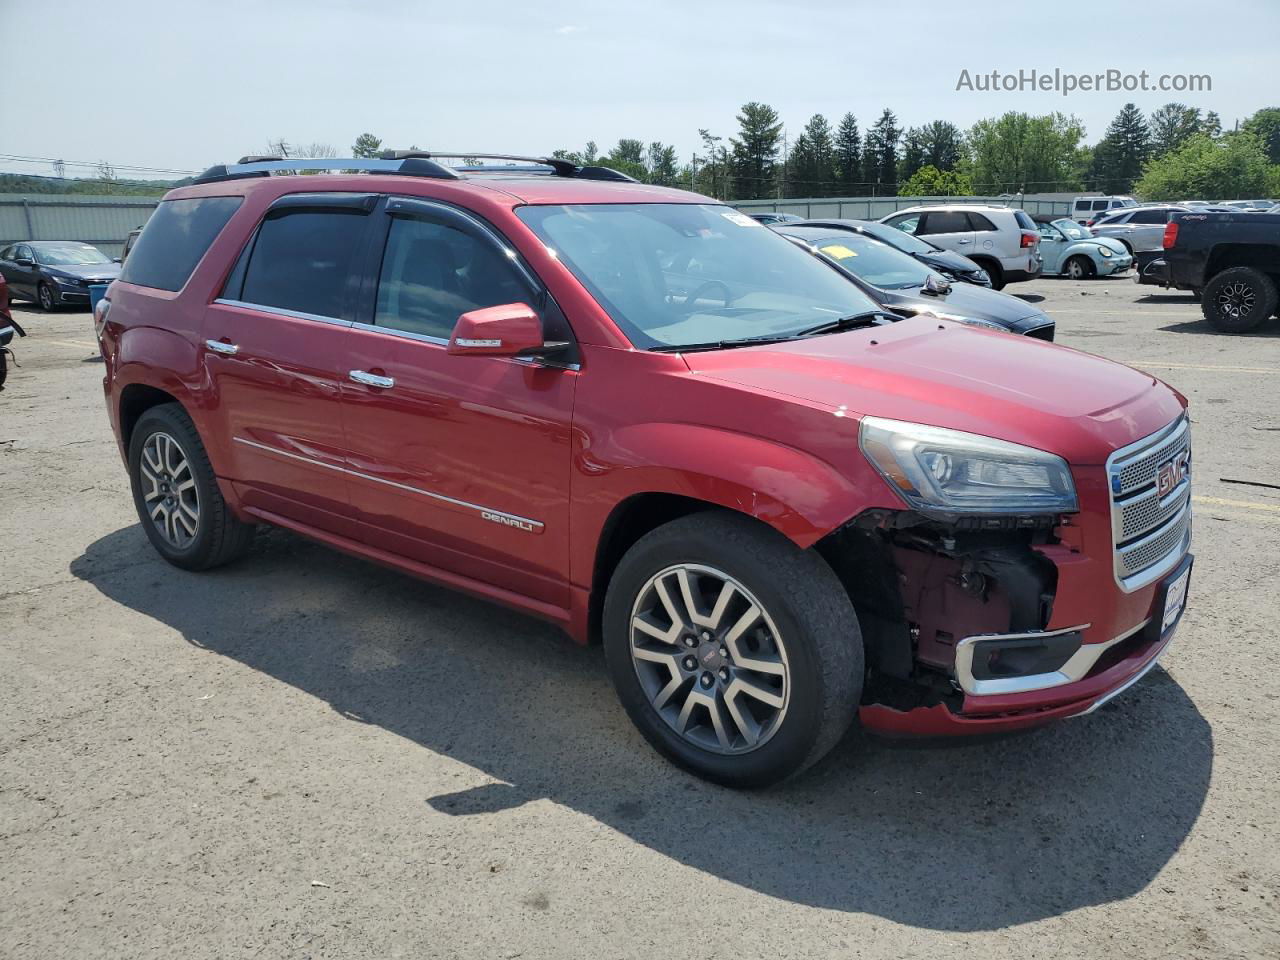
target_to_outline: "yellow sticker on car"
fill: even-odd
[[[834,244],[820,248],[822,252],[834,258],[843,260],[856,257],[857,253],[853,250],[843,245],[838,244]]]

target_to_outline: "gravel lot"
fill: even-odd
[[[1214,334],[1190,299],[1121,280],[1043,280],[1010,287],[1056,317],[1060,342],[1150,369],[1190,397],[1195,434],[1197,563],[1188,612],[1163,668],[1095,715],[1027,735],[965,746],[893,746],[855,733],[812,775],[767,793],[729,793],[676,772],[646,747],[613,698],[598,649],[579,649],[546,625],[409,579],[276,531],[263,535],[250,559],[214,574],[186,574],[160,562],[139,529],[104,410],[89,314],[17,312],[27,329],[0,413],[0,956],[5,958],[180,957],[947,957],[1274,957],[1280,954],[1280,701],[1276,629],[1280,603],[1280,322],[1251,337]]]

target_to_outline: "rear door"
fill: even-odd
[[[216,404],[213,413],[230,450],[229,474],[246,506],[280,518],[357,540],[346,480],[348,464],[342,416],[343,385],[346,381],[355,295],[360,286],[358,251],[362,250],[376,194],[334,194],[286,195],[273,205],[242,253],[219,298],[210,307],[205,317],[202,359]]]
[[[19,244],[14,248],[13,257],[6,274],[13,295],[19,295],[28,300],[35,300],[37,295],[38,269],[34,262],[34,251],[29,245]],[[19,264],[17,260],[26,260],[25,264]]]
[[[527,303],[541,315],[547,340],[573,339],[560,310],[504,237],[457,207],[421,199],[389,198],[367,253],[365,274],[372,278],[354,328],[345,414],[350,445],[352,502],[368,544],[491,587],[513,592],[560,609],[568,607],[567,560],[572,407],[577,378],[576,364],[552,368],[516,358],[448,355],[446,347],[458,317],[466,311],[509,303]]]
[[[965,211],[926,211],[916,234],[941,247],[966,255],[975,252],[975,233]]]
[[[1129,216],[1126,226],[1126,234],[1125,238],[1134,252],[1148,252],[1162,249],[1163,234],[1171,212],[1167,207],[1139,208]]]

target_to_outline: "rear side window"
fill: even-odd
[[[1036,230],[1036,224],[1028,214],[1022,210],[1015,210],[1014,213],[1015,220],[1020,227],[1027,230]]]
[[[121,281],[171,291],[181,290],[201,258],[242,202],[241,197],[204,197],[164,201],[159,204],[131,249],[120,277]]]
[[[1144,209],[1133,213],[1129,221],[1133,223],[1150,224],[1165,224],[1168,219],[1168,210],[1163,208]]]
[[[245,269],[241,300],[248,303],[333,318],[343,318],[346,293],[367,219],[363,210],[330,210],[298,210],[268,217],[260,227]]]
[[[918,232],[924,234],[942,234],[962,232],[967,232],[972,229],[969,225],[965,212],[957,211],[945,211],[943,212],[931,212],[926,215],[924,229]]]
[[[997,228],[987,217],[981,214],[972,212],[968,212],[968,217],[971,229],[978,231],[995,231]]]

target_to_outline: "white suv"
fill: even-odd
[[[1038,252],[1040,235],[1036,224],[1025,211],[1015,208],[970,204],[955,204],[914,207],[902,210],[882,218],[881,222],[913,235],[919,236],[940,247],[964,255],[984,268],[991,277],[992,286],[998,290],[1008,283],[1033,279],[1041,273],[1041,259]]]

